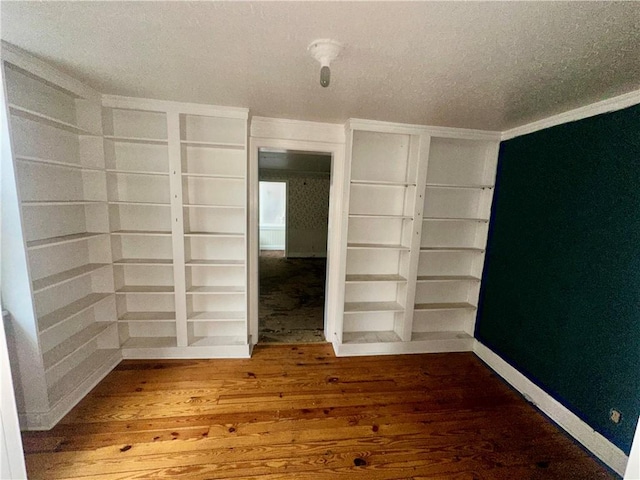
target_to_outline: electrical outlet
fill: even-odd
[[[617,424],[619,424],[621,420],[621,414],[618,410],[614,409],[611,409],[609,415],[610,420],[614,423]]]

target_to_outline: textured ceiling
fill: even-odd
[[[244,107],[254,115],[340,123],[351,117],[421,124],[503,130],[640,88],[640,2],[224,2],[0,2],[2,38],[40,57],[104,93]],[[342,55],[332,66],[332,85],[326,89],[319,86],[319,64],[307,54],[306,47],[314,38],[334,38],[347,45]]]

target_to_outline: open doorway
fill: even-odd
[[[258,263],[259,277],[259,301],[258,310],[259,342],[280,343],[308,343],[324,341],[325,293],[327,262],[327,244],[331,163],[331,154],[285,150],[260,149],[258,153],[260,254]]]

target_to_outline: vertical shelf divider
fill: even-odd
[[[185,250],[184,241],[184,218],[182,187],[182,153],[180,133],[180,114],[176,111],[168,111],[167,116],[167,124],[170,183],[170,192],[172,223],[172,234],[173,268],[175,296],[176,330],[177,347],[188,347],[187,311],[186,296]]]

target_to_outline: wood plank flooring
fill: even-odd
[[[530,479],[583,479],[617,478],[508,387],[471,353],[335,358],[328,344],[310,345],[272,345],[256,347],[253,358],[245,360],[124,361],[52,430],[23,433],[29,479],[235,479],[406,479],[507,480]]]

